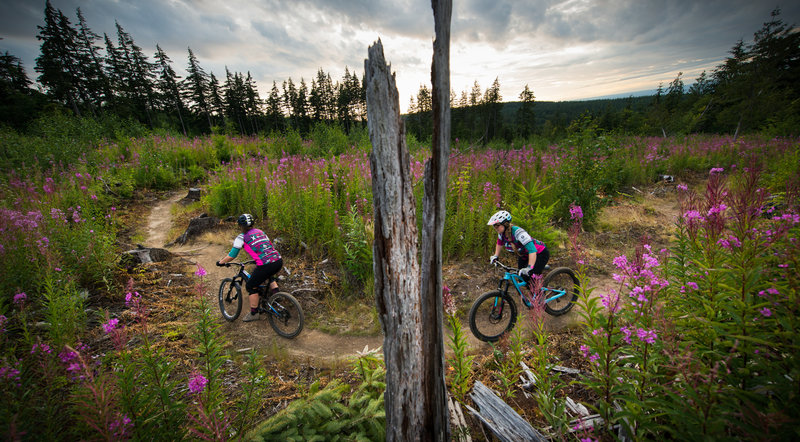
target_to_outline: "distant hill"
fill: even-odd
[[[536,101],[534,108],[536,123],[539,127],[549,120],[553,122],[560,121],[567,123],[575,119],[585,112],[596,116],[608,112],[617,112],[628,107],[635,112],[642,112],[651,104],[653,99],[652,95],[645,96],[628,96],[621,98],[610,98],[574,101]],[[513,121],[521,102],[506,102],[503,107],[502,113],[504,121]]]

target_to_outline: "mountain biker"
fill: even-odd
[[[508,211],[500,210],[493,215],[486,224],[494,227],[498,234],[498,237],[494,254],[489,258],[490,264],[494,264],[503,248],[512,253],[516,251],[518,263],[519,274],[526,282],[530,282],[530,275],[541,275],[549,259],[549,251],[544,243],[531,237],[524,229],[511,223],[512,217]]]
[[[275,248],[267,235],[262,231],[253,227],[254,219],[252,215],[245,213],[238,217],[237,224],[241,227],[241,232],[234,240],[232,249],[227,256],[217,262],[216,266],[222,266],[234,260],[243,248],[251,258],[255,260],[257,266],[252,273],[246,284],[246,289],[249,294],[250,313],[243,318],[244,323],[257,320],[261,317],[258,309],[259,301],[258,287],[271,276],[275,275],[282,267],[283,263],[281,255]],[[271,294],[278,291],[277,282],[272,281],[270,288]]]

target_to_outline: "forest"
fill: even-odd
[[[73,20],[47,2],[39,32],[36,87],[17,57],[4,53],[0,69],[0,435],[11,440],[385,440],[386,370],[374,289],[373,247],[375,216],[364,78],[346,67],[340,80],[320,69],[312,79],[276,81],[264,100],[250,74],[230,70],[217,78],[188,48],[185,79],[175,73],[174,63],[160,48],[149,58],[119,22],[116,36],[94,34],[78,9]],[[451,95],[452,137],[447,173],[442,249],[446,389],[456,407],[475,407],[472,388],[478,380],[492,388],[524,421],[552,440],[793,440],[800,426],[800,313],[798,267],[800,260],[800,34],[775,11],[750,42],[736,41],[724,62],[687,85],[680,74],[652,96],[570,102],[538,102],[527,85],[514,102],[503,102],[498,82]],[[552,264],[573,268],[580,281],[574,309],[558,319],[523,307],[518,326],[493,345],[471,338],[467,318],[471,304],[503,276],[486,263],[498,237],[485,221],[500,208],[514,213],[514,221],[553,250]],[[232,272],[213,266],[236,235],[235,216],[250,212],[276,244],[287,263],[280,286],[296,295],[306,313],[306,327],[296,340],[281,339],[263,324],[224,321],[219,314],[217,284]],[[403,117],[417,226],[422,225],[425,164],[432,157],[431,90],[423,85]],[[158,246],[178,236],[190,219],[216,217],[218,226],[184,247],[164,246],[171,258],[158,262],[132,264],[128,255],[160,234]],[[450,431],[453,440],[492,438],[480,420],[470,414]],[[353,344],[361,344],[347,361],[315,359],[297,350]],[[190,187],[203,190],[199,201],[180,199]],[[157,209],[170,227],[150,224]],[[538,381],[520,386],[525,372]],[[311,335],[323,344],[311,348]]]

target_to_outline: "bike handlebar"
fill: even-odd
[[[257,262],[254,260],[249,260],[251,261],[241,262],[231,262],[222,264],[222,266],[226,267],[230,267],[232,265],[237,265],[243,268],[247,265],[254,264]]]
[[[495,260],[493,263],[494,266],[499,267],[506,271],[512,272],[516,273],[516,269],[510,266],[508,266],[502,263],[498,260]]]

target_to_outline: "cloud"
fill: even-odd
[[[723,59],[739,38],[749,42],[775,6],[750,0],[486,0],[460,0],[454,3],[451,38],[451,83],[456,93],[470,89],[476,80],[484,89],[498,77],[503,97],[514,101],[527,83],[540,100],[574,99],[603,95],[605,90],[617,92],[656,87],[659,82],[668,83],[681,70],[688,84],[702,69],[710,70]],[[362,76],[368,46],[380,38],[397,78],[402,107],[422,84],[429,84],[433,33],[432,9],[429,0],[230,0],[223,2],[215,0],[50,0],[75,23],[75,10],[79,5],[91,29],[116,41],[116,20],[151,57],[157,42],[173,61],[174,68],[182,74],[187,64],[187,47],[191,47],[204,69],[224,79],[225,67],[236,72],[251,72],[262,93],[290,78],[298,84],[302,76],[309,84],[320,67],[336,81],[341,79],[345,66]],[[39,49],[36,26],[43,23],[44,3],[21,0],[6,0],[0,22],[0,53],[7,50],[21,58],[33,80],[37,76],[33,70]],[[800,20],[800,2],[783,5],[781,18],[789,24]]]

